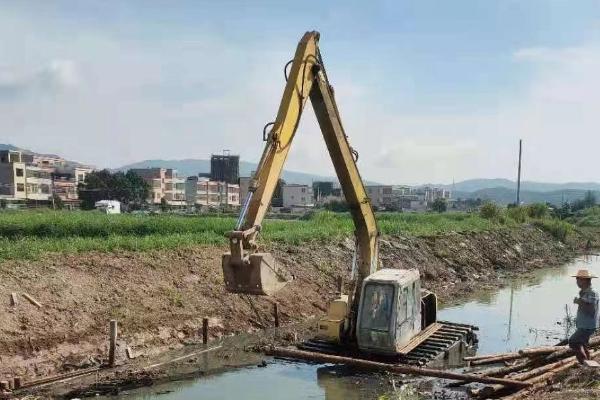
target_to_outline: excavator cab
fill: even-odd
[[[395,354],[417,334],[421,331],[421,299],[420,278],[418,270],[414,269],[407,270],[397,269],[382,269],[368,276],[363,282],[356,333],[359,348],[365,351],[380,354]]]

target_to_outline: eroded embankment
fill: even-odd
[[[141,253],[87,253],[72,255],[49,255],[38,261],[5,261],[0,264],[0,291],[2,318],[0,329],[0,377],[18,375],[31,379],[100,361],[106,357],[106,333],[109,319],[118,319],[120,326],[120,337],[139,355],[152,355],[167,348],[183,344],[196,336],[204,316],[210,317],[212,337],[252,331],[272,325],[272,302],[278,302],[282,324],[303,320],[323,313],[327,303],[334,295],[337,275],[348,274],[352,256],[352,239],[335,243],[308,243],[303,246],[275,245],[270,249],[278,261],[297,277],[273,298],[239,296],[225,292],[221,275],[221,255],[225,248],[203,247]],[[536,268],[560,264],[573,256],[573,251],[539,229],[528,227],[479,233],[451,233],[434,237],[382,237],[380,252],[385,267],[417,268],[421,271],[425,287],[437,292],[443,302],[477,288],[499,286],[504,278]],[[11,292],[31,294],[44,306],[37,308],[21,297],[18,306],[10,306]]]

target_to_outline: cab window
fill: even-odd
[[[382,331],[388,331],[390,328],[390,321],[392,314],[392,308],[394,296],[394,286],[386,284],[369,283],[365,287],[361,320],[361,329],[368,329]]]

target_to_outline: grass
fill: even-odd
[[[155,249],[168,249],[199,245],[226,245],[225,233],[233,229],[236,218],[217,216],[199,216],[195,217],[171,215],[109,215],[93,212],[44,212],[29,211],[25,212],[0,212],[0,259],[34,259],[47,252],[72,253],[90,251],[112,252],[119,250],[145,251]],[[494,220],[485,219],[475,214],[457,213],[436,214],[385,213],[378,215],[379,228],[383,234],[399,235],[428,236],[451,231],[479,231],[499,228],[506,225]],[[319,212],[304,220],[266,220],[261,235],[261,241],[297,244],[309,241],[329,241],[353,235],[354,227],[349,214],[337,214],[329,212]]]

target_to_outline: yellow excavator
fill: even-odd
[[[249,193],[243,204],[235,230],[228,233],[231,250],[223,255],[222,264],[226,287],[229,292],[256,295],[272,295],[291,280],[291,275],[277,264],[271,254],[257,251],[257,239],[297,129],[302,112],[309,98],[315,113],[355,226],[356,252],[349,294],[342,294],[329,305],[327,315],[318,322],[318,334],[311,349],[318,350],[324,345],[358,346],[359,351],[385,355],[408,354],[429,338],[437,337],[442,341],[447,338],[448,325],[436,322],[437,300],[434,294],[420,289],[419,270],[381,269],[378,254],[378,242],[379,234],[374,213],[356,164],[359,155],[349,144],[319,48],[319,32],[312,31],[304,34],[297,47],[294,57],[283,70],[287,81],[275,122],[266,125],[262,132],[266,145],[256,171],[250,182]],[[471,331],[470,327],[453,325],[453,329],[467,337]],[[422,359],[422,354],[416,354],[415,359]]]

